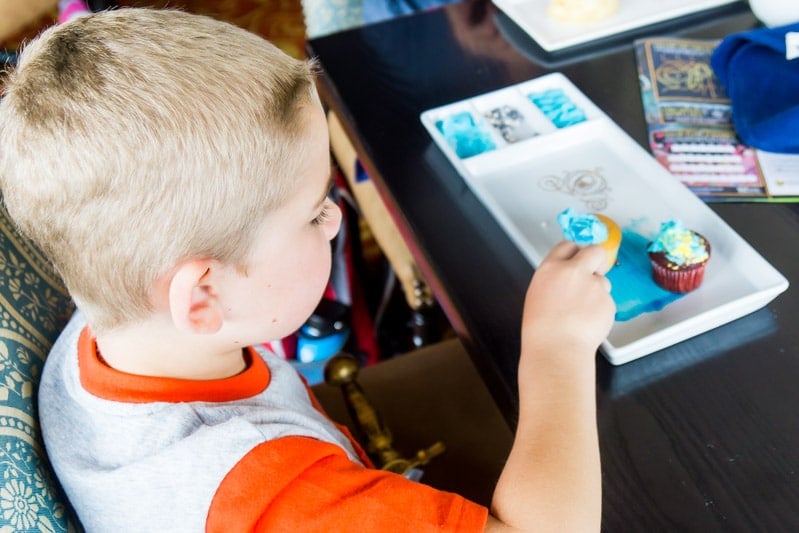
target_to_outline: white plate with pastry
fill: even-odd
[[[729,4],[740,0],[493,0],[493,3],[527,33],[546,51],[553,52],[642,27]]]

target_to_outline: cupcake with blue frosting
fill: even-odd
[[[710,257],[711,248],[707,239],[695,231],[685,228],[681,222],[673,220],[661,224],[660,232],[650,244],[647,249],[653,271],[653,279],[660,286],[669,291],[679,293],[686,293],[694,290],[699,287],[703,280],[706,265]]]
[[[607,254],[607,271],[615,265],[621,241],[621,231],[618,225],[606,215],[582,213],[569,208],[557,215],[557,221],[560,226],[565,239],[574,242],[580,247],[584,247],[595,244],[601,246]]]

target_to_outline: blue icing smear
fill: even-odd
[[[572,102],[562,89],[558,88],[548,89],[542,92],[530,93],[528,97],[544,114],[557,128],[562,128],[583,122],[587,119],[585,113]]]
[[[561,227],[564,238],[582,246],[601,243],[605,242],[608,238],[608,230],[606,226],[596,215],[579,213],[569,208],[557,215],[557,222]]]
[[[659,311],[669,304],[681,298],[684,294],[673,293],[658,286],[652,278],[650,262],[647,253],[648,239],[634,232],[626,230],[623,233],[616,266],[608,272],[607,277],[612,284],[611,295],[617,307],[615,321],[627,321],[643,313]]]
[[[436,122],[436,126],[445,138],[447,142],[461,159],[471,157],[495,149],[496,145],[487,130],[481,127],[475,120],[471,113],[465,111],[451,115]]]

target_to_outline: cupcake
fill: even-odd
[[[680,293],[686,293],[695,289],[702,283],[706,264],[710,257],[710,244],[703,236],[693,230],[687,229],[678,221],[663,222],[659,233],[649,245],[647,249],[653,271],[653,279],[661,287],[669,291]]]
[[[569,208],[557,215],[557,220],[562,230],[564,238],[573,242],[582,247],[596,244],[601,246],[606,251],[608,262],[608,271],[615,265],[621,241],[621,231],[619,227],[612,219],[600,214],[590,214],[580,213]]]

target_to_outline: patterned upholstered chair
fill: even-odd
[[[67,293],[43,255],[26,239],[17,233],[4,207],[0,204],[0,532],[21,531],[42,531],[46,532],[77,531],[81,529],[51,469],[45,453],[38,423],[36,402],[38,386],[45,358],[51,346],[73,311],[73,305]]]
[[[312,38],[363,25],[362,4],[364,0],[302,0],[302,4],[307,36]]]
[[[301,0],[302,7],[305,20],[306,34],[310,39],[393,17],[431,8],[453,2],[463,1],[461,0],[318,0]]]

